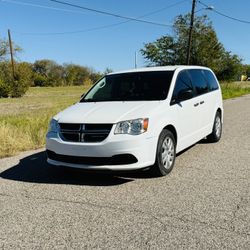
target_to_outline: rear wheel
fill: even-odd
[[[220,112],[217,111],[214,122],[213,129],[212,133],[206,137],[208,141],[213,143],[214,142],[218,142],[220,140],[222,133],[222,125],[221,116]]]
[[[160,134],[157,147],[156,158],[155,164],[152,167],[152,171],[155,176],[164,176],[171,172],[173,168],[175,162],[176,152],[176,142],[174,137],[171,131],[164,129]]]

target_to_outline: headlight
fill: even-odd
[[[147,131],[148,125],[148,118],[142,119],[144,118],[139,118],[139,119],[124,121],[117,123],[114,134],[123,134],[138,135],[143,133]]]
[[[53,118],[50,122],[49,127],[49,132],[59,132],[60,127],[59,126],[58,122],[54,119]]]

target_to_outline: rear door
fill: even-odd
[[[188,71],[191,77],[192,83],[195,90],[198,109],[197,107],[197,113],[195,117],[196,120],[199,124],[199,128],[197,132],[200,138],[201,139],[207,135],[211,126],[211,118],[213,115],[213,105],[212,96],[210,92],[208,82],[204,74],[203,70],[199,69],[190,69]]]
[[[199,108],[199,104],[194,92],[190,77],[187,70],[184,70],[178,73],[172,96],[170,105],[171,115],[174,118],[175,124],[174,124],[177,130],[178,135],[177,152],[181,151],[194,143],[199,139],[197,133],[200,128],[200,122],[197,122],[197,116]],[[189,90],[192,92],[193,96],[185,100],[179,100],[178,97],[181,91],[185,91]]]

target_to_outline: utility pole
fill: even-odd
[[[10,50],[11,60],[12,70],[13,78],[15,81],[15,72],[14,65],[13,52],[12,43],[10,31],[8,28],[8,32],[9,44]]]
[[[189,31],[188,44],[187,51],[186,64],[189,65],[190,63],[191,46],[192,42],[193,25],[194,21],[194,16],[195,10],[196,0],[192,0],[192,6],[191,15],[190,24]]]
[[[137,52],[135,50],[135,68],[137,68]]]

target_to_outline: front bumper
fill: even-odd
[[[80,168],[90,170],[135,170],[144,168],[154,164],[155,160],[157,141],[157,137],[151,137],[146,133],[137,136],[127,135],[115,135],[111,133],[104,141],[96,143],[67,142],[62,140],[56,133],[49,132],[46,137],[46,149],[53,152],[61,157],[50,157],[53,159],[48,158],[48,163],[59,166],[64,166],[76,168]],[[122,155],[131,155],[135,157],[136,161],[129,162],[129,164],[123,164],[123,162],[110,163],[105,159],[112,159]],[[98,165],[95,160],[83,164],[77,159],[82,159],[88,158],[97,159]],[[73,160],[67,160],[71,158]],[[102,165],[102,159],[104,160]]]

